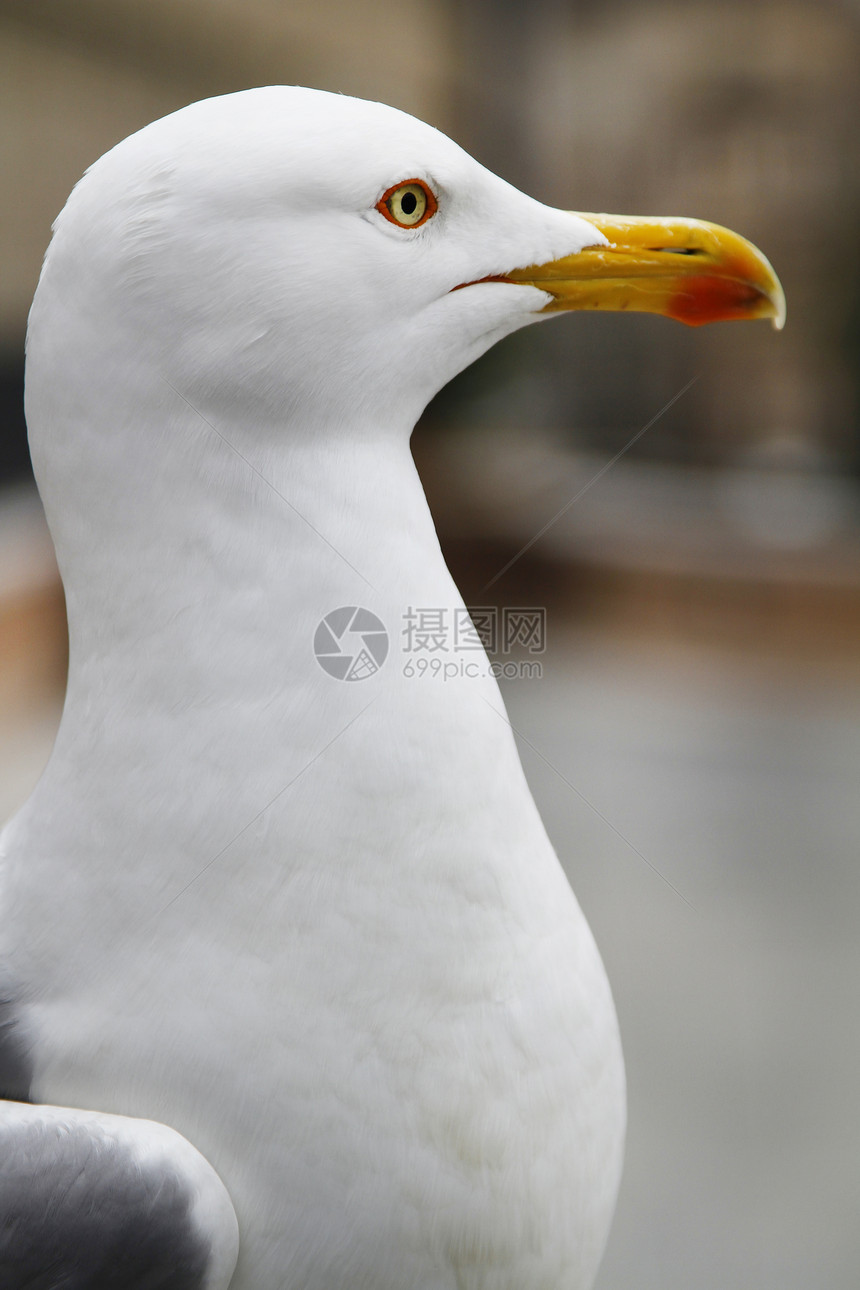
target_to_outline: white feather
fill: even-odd
[[[492,678],[405,678],[399,632],[409,606],[460,607],[407,446],[414,420],[436,390],[501,336],[534,320],[546,298],[533,288],[494,283],[452,287],[574,251],[600,238],[585,221],[534,202],[488,172],[437,131],[385,106],[294,88],[266,88],[196,104],[130,137],[92,167],[58,219],[30,320],[27,403],[33,456],[67,592],[71,639],[68,697],[55,752],[35,794],[4,835],[2,954],[27,990],[38,1100],[163,1121],[196,1145],[223,1178],[240,1220],[239,1290],[429,1290],[439,1286],[584,1290],[593,1281],[615,1200],[623,1139],[623,1076],[615,1014],[600,958],[533,805]],[[332,680],[312,656],[313,632],[325,612],[363,604],[387,624],[393,648],[382,670],[359,685]],[[390,185],[423,177],[439,196],[438,216],[412,232],[394,228],[373,207]]]

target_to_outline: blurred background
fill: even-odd
[[[0,815],[11,814],[47,759],[62,699],[66,650],[62,594],[29,469],[22,406],[24,324],[53,219],[84,168],[126,134],[194,99],[259,84],[296,82],[386,101],[442,127],[487,165],[543,201],[588,211],[697,215],[735,228],[766,250],[786,288],[789,322],[781,335],[763,324],[690,329],[654,316],[573,315],[510,338],[438,395],[413,441],[448,560],[469,604],[547,607],[543,676],[503,686],[528,775],[551,835],[603,949],[622,1021],[631,1097],[628,1164],[599,1290],[855,1290],[860,1281],[860,792],[860,422],[860,166],[860,3],[812,0],[296,0],[0,0],[2,139],[0,332]]]

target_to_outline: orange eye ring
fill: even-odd
[[[418,228],[433,216],[438,208],[438,202],[433,192],[423,180],[416,178],[404,180],[388,188],[375,207],[388,221],[400,228],[411,229]]]

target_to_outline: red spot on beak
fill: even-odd
[[[677,320],[693,326],[719,321],[748,318],[750,314],[750,306],[765,297],[754,285],[724,277],[705,275],[685,279],[683,285],[671,298],[666,309],[667,314]]]

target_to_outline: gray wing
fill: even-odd
[[[230,1198],[215,1171],[187,1140],[162,1124],[120,1116],[0,1101],[0,1285],[5,1290],[227,1290],[238,1254],[238,1226]]]
[[[27,1047],[21,1036],[19,1026],[18,1006],[14,991],[8,989],[0,995],[0,1098],[23,1102],[29,1099],[32,1065]],[[3,973],[3,984],[8,984]]]

